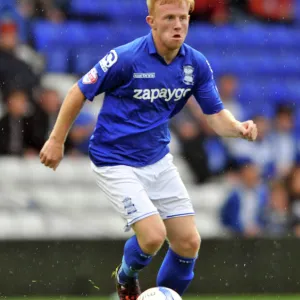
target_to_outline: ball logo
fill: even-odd
[[[164,286],[159,286],[157,287],[151,288],[145,291],[139,296],[137,300],[162,300],[160,299],[167,300],[182,300],[182,299],[179,294],[175,291],[169,288],[163,287]]]
[[[188,85],[193,85],[194,83],[194,68],[192,66],[188,65],[183,67],[183,71],[184,75],[183,82]]]
[[[104,73],[105,71],[105,74],[108,70],[110,68],[117,62],[118,58],[118,56],[115,50],[111,50],[103,59],[101,59],[99,63]]]
[[[97,82],[98,78],[98,73],[96,69],[97,68],[94,68],[90,70],[83,78],[82,82],[85,84],[93,84]]]

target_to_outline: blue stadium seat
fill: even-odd
[[[299,78],[296,80],[287,81],[286,83],[287,95],[287,100],[290,101],[291,104],[299,105],[300,107],[300,75]]]
[[[69,72],[70,59],[70,55],[69,50],[64,47],[57,46],[59,47],[54,47],[50,49],[43,50],[42,53],[45,57],[47,62],[47,71],[49,72],[60,73],[64,73]]]
[[[81,75],[87,72],[102,58],[114,47],[108,44],[104,44],[106,45],[89,46],[85,45],[72,50],[72,69],[71,71],[77,74]]]
[[[248,25],[240,27],[238,31],[237,29],[235,32],[238,42],[238,44],[244,47],[254,47],[263,46],[265,42],[265,32],[262,27],[254,24],[250,24],[252,25]]]
[[[200,48],[204,45],[214,47],[221,52],[225,50],[231,50],[235,49],[238,44],[238,37],[237,35],[238,29],[233,27],[228,26],[224,26],[218,27],[212,25],[206,24],[200,24],[194,23],[190,27],[186,42],[195,48]]]
[[[275,25],[264,28],[268,32],[267,41],[268,46],[273,47],[293,47],[295,44],[295,35],[293,30],[284,26],[273,26]]]
[[[114,28],[114,31],[111,37],[112,42],[113,42],[119,46],[120,45],[130,42],[135,39],[143,36],[148,34],[150,31],[150,29],[148,25],[143,25],[135,26],[137,25],[125,26],[124,28],[124,24],[117,24],[119,25]]]
[[[188,35],[186,41],[187,43],[196,48],[200,48],[202,44],[203,45],[210,45],[210,46],[214,45],[212,36],[213,37],[216,31],[216,27],[208,24],[203,24],[195,23],[190,26],[190,27]]]
[[[281,58],[280,57],[279,64],[280,62],[281,71],[283,74],[291,76],[299,76],[300,78],[300,57],[298,56],[285,56]]]
[[[299,29],[291,27],[268,25],[262,26],[258,24],[250,24],[250,25],[239,27],[241,28],[233,28],[231,29],[234,36],[237,40],[237,45],[240,45],[246,48],[247,47],[259,48],[262,50],[267,48],[271,50],[276,49],[280,47],[300,47],[299,40],[300,40],[299,33]]]
[[[245,55],[242,53],[234,53],[233,51],[231,55],[222,55],[222,51],[220,54],[212,54],[208,53],[207,57],[210,59],[211,63],[217,67],[216,71],[225,72],[232,72],[240,76],[244,77],[255,74],[259,76],[265,75],[266,76],[275,76],[279,75],[290,76],[300,76],[300,65],[297,61],[297,57],[291,56],[287,56],[281,57],[277,55],[272,55],[263,52],[259,55]]]
[[[96,23],[86,24],[78,22],[67,22],[60,24],[55,24],[50,22],[44,21],[39,21],[34,24],[33,28],[35,44],[38,50],[50,48],[54,45],[64,45],[71,48],[72,47],[84,44],[88,44],[92,43],[97,44],[102,44],[106,43],[108,39],[113,37],[112,31],[107,26],[102,23]]]
[[[219,27],[216,27],[214,34],[211,37],[212,40],[213,38],[214,44],[218,46],[220,51],[224,50],[224,48],[233,49],[235,49],[239,41],[238,42],[238,37],[237,32],[239,31],[238,28],[230,26],[223,26]]]
[[[110,39],[114,39],[113,33],[115,29],[108,27],[106,23],[102,23],[98,22],[96,23],[88,23],[83,25],[83,29],[85,38],[83,42],[84,43],[90,44],[92,43],[97,45],[101,45],[107,43]]]
[[[56,24],[46,21],[38,21],[33,24],[33,33],[35,45],[37,49],[38,50],[49,49],[54,45],[61,44],[65,44],[68,39],[68,38],[72,33],[69,29],[68,23],[64,23]]]
[[[144,19],[147,13],[146,1],[140,0],[126,0],[122,1],[114,0],[106,1],[84,0],[86,1],[78,0],[72,0],[71,5],[70,12],[77,15],[102,16],[112,18],[120,18],[129,20],[133,18],[140,17]]]
[[[101,14],[105,15],[109,14],[111,10],[114,5],[111,5],[115,2],[113,0],[109,1],[100,1],[88,0],[84,1],[80,0],[73,0],[69,3],[71,4],[70,11],[72,13],[74,13],[80,15],[84,14],[85,15],[99,15]]]

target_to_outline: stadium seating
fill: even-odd
[[[125,237],[123,230],[125,223],[114,211],[111,205],[97,186],[87,158],[78,158],[74,164],[74,158],[65,158],[55,173],[41,164],[38,159],[22,159],[2,157],[0,160],[1,172],[6,175],[0,177],[0,188],[1,192],[0,203],[0,228],[1,226],[0,238],[59,238],[64,236],[69,238],[104,237],[108,238]],[[201,186],[196,186],[192,183],[192,179],[184,160],[176,155],[174,160],[185,182],[197,212],[197,223],[203,237],[214,237],[224,233],[217,214],[217,209],[223,202],[228,186],[221,182],[208,184]]]
[[[0,234],[10,238],[25,237],[29,238],[60,237],[125,237],[122,230],[124,223],[113,210],[96,185],[87,159],[77,159],[75,163],[66,158],[55,173],[44,167],[36,160],[21,160],[4,158],[0,160],[2,174],[6,175],[0,179],[1,199]],[[244,106],[249,116],[260,113],[270,116],[274,113],[272,104],[284,100],[298,106],[300,93],[300,31],[299,27],[263,25],[252,22],[251,24],[237,24],[217,27],[209,24],[192,23],[186,43],[199,50],[207,57],[213,67],[216,79],[223,73],[236,74],[240,81],[237,98]],[[51,73],[74,74],[79,77],[86,72],[104,56],[111,49],[148,33],[150,29],[144,21],[146,9],[145,0],[112,0],[108,1],[80,0],[72,0],[70,14],[79,17],[91,17],[90,22],[68,21],[56,24],[47,21],[37,20],[32,26],[34,45],[47,59],[47,71]],[[222,235],[224,231],[219,221],[218,210],[228,190],[228,186],[220,182],[197,186],[192,183],[192,177],[184,160],[176,154],[174,160],[188,189],[197,213],[197,223],[203,237],[213,237]],[[300,117],[297,117],[296,128],[300,128]],[[296,114],[300,116],[300,109],[297,107]]]
[[[287,98],[292,100],[299,97],[300,77],[300,67],[298,51],[300,47],[300,28],[277,26],[263,26],[254,23],[242,26],[224,26],[218,27],[207,24],[193,23],[190,29],[187,43],[199,50],[208,58],[214,70],[216,77],[224,73],[234,73],[241,79],[241,85],[239,93],[239,98],[242,102],[249,101],[249,97],[253,99],[263,99],[267,101],[275,101],[281,98]],[[64,73],[69,72],[81,76],[91,68],[102,57],[111,49],[149,32],[149,27],[144,21],[137,23],[130,20],[125,21],[126,16],[123,12],[130,8],[131,0],[119,2],[111,1],[109,5],[105,2],[100,1],[96,3],[90,0],[84,3],[79,1],[72,1],[72,12],[80,14],[106,14],[108,8],[115,18],[113,22],[93,22],[85,23],[74,21],[70,21],[60,24],[55,24],[45,21],[36,21],[33,27],[34,39],[37,49],[47,57],[48,62],[47,67],[49,72]],[[136,12],[131,11],[129,15],[141,13],[145,9],[143,1],[136,1]],[[118,13],[123,16],[118,18]]]
[[[146,6],[145,1],[139,0],[131,0],[119,1],[115,0],[107,1],[100,1],[88,0],[84,1],[78,0],[71,1],[71,6],[70,13],[75,15],[86,16],[90,16],[105,17],[111,19],[119,19],[121,16],[123,19],[127,18],[128,20],[138,18],[142,19],[145,15],[147,10]],[[134,7],[136,9],[131,9]]]

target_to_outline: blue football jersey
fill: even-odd
[[[177,56],[169,65],[157,52],[151,32],[146,36],[139,38],[130,43],[112,50],[103,58],[85,75],[78,82],[78,86],[87,99],[92,101],[96,95],[105,92],[104,102],[98,116],[97,124],[90,140],[89,150],[90,158],[96,166],[126,165],[140,167],[152,164],[164,157],[169,151],[170,134],[168,124],[169,119],[179,112],[190,97],[194,96],[205,114],[215,114],[224,108],[213,77],[212,70],[206,58],[199,52],[184,43]]]

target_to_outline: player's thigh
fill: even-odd
[[[177,217],[171,218],[164,220],[167,232],[167,237],[172,249],[177,253],[183,256],[192,257],[196,256],[199,250],[200,246],[200,236],[196,224],[194,216],[186,216],[182,217]]]
[[[156,179],[155,184],[153,184],[151,189],[149,189],[149,196],[151,200],[155,200],[175,198],[179,199],[184,198],[189,198],[187,190],[184,184],[176,167],[173,163],[173,157],[171,154],[167,154],[160,162],[159,170],[158,168],[159,174]]]
[[[173,158],[171,155],[167,155],[162,163],[164,164],[163,172],[160,173],[152,188],[149,191],[149,196],[153,203],[157,208],[163,220],[167,219],[182,216],[189,216],[194,215],[194,211],[193,206],[188,193],[179,173],[173,163]]]
[[[126,230],[129,230],[131,225],[141,220],[153,215],[158,214],[158,211],[149,198],[142,184],[133,171],[131,167],[127,166],[97,167],[92,163],[92,168],[96,177],[97,184],[118,213],[127,221]]]

